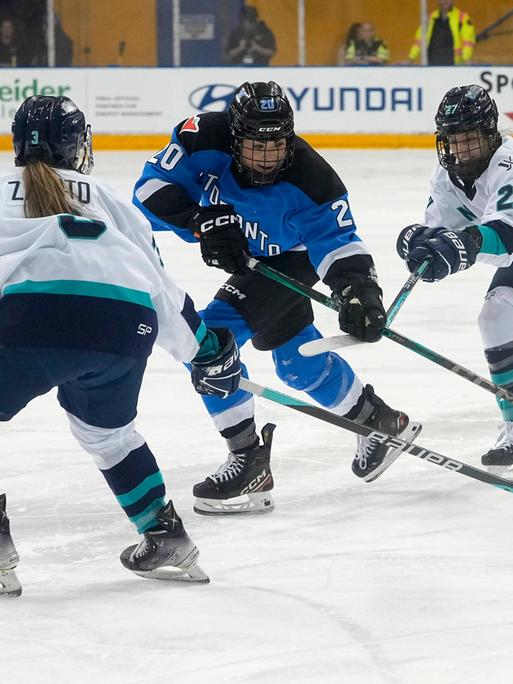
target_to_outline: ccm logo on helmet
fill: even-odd
[[[278,132],[282,130],[282,126],[268,126],[266,127],[260,127],[258,128],[258,132]]]

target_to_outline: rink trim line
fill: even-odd
[[[424,148],[434,149],[435,141],[434,134],[365,134],[325,133],[299,134],[314,147],[319,148]],[[160,149],[168,144],[170,138],[169,134],[104,134],[94,133],[94,150],[151,150]],[[8,134],[1,134],[0,139],[0,151],[12,151],[12,137]]]

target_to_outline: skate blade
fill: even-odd
[[[0,569],[0,596],[15,597],[21,596],[22,592],[22,588],[14,569]]]
[[[146,579],[195,583],[210,583],[210,578],[202,569],[199,565],[195,564],[186,568],[182,568],[175,566],[164,566],[148,571],[131,570],[135,574]]]
[[[373,471],[368,475],[360,478],[369,483],[377,479],[402,453],[402,449],[391,449],[384,459],[380,466]],[[422,425],[417,422],[410,422],[400,435],[397,436],[406,441],[413,442],[420,433],[422,429]]]
[[[197,498],[193,507],[194,512],[198,514],[207,516],[230,515],[239,515],[262,514],[269,513],[274,510],[274,502],[272,496],[267,493],[259,493],[255,494],[248,494],[247,499],[238,501],[243,497],[237,497],[237,501],[231,500],[201,499]]]

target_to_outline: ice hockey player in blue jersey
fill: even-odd
[[[0,179],[0,370],[0,421],[9,421],[34,398],[57,386],[59,402],[66,412],[73,436],[92,457],[127,516],[142,536],[141,542],[124,550],[120,558],[124,566],[143,577],[206,582],[208,577],[197,564],[198,550],[188,535],[170,500],[166,504],[164,479],[152,452],[134,425],[140,386],[155,341],[180,361],[192,364],[192,380],[198,392],[224,397],[237,390],[240,374],[238,350],[232,334],[225,328],[207,329],[194,308],[192,300],[169,279],[160,262],[149,223],[132,204],[121,199],[111,187],[85,176],[92,166],[91,136],[83,114],[68,97],[33,96],[20,105],[12,127],[17,169]],[[0,495],[0,595],[19,596],[22,591],[14,570],[19,560],[11,535],[5,495]]]
[[[302,139],[294,134],[293,111],[281,87],[273,82],[245,83],[236,90],[228,112],[195,115],[175,126],[169,145],[148,161],[134,191],[134,202],[152,222],[154,230],[171,230],[187,242],[198,242],[204,262],[232,274],[202,314],[207,325],[222,325],[231,328],[240,346],[251,339],[256,349],[271,351],[278,376],[290,387],[307,392],[309,396],[333,412],[395,435],[410,437],[415,426],[402,411],[393,410],[377,396],[370,385],[363,386],[347,362],[334,353],[305,358],[297,351],[300,344],[322,337],[313,324],[312,306],[307,299],[245,267],[248,254],[311,286],[320,279],[328,285],[340,304],[340,328],[360,339],[371,342],[380,339],[386,318],[372,258],[357,234],[345,186],[331,167]],[[240,390],[224,403],[209,396],[204,402],[230,451],[228,459],[216,472],[194,487],[196,512],[210,514],[272,510],[272,477],[269,466],[270,438],[264,429],[263,445],[258,442],[252,396]],[[387,450],[373,441],[360,438],[352,467],[355,474],[368,481],[380,474]],[[244,472],[261,459],[261,473],[248,484]]]
[[[436,142],[439,162],[431,175],[431,191],[422,225],[414,224],[402,230],[397,242],[398,253],[412,270],[428,255],[432,262],[422,279],[435,283],[449,275],[469,269],[476,261],[490,264],[497,268],[491,280],[479,318],[479,326],[485,353],[493,382],[513,391],[513,139],[508,135],[501,136],[498,130],[498,111],[495,103],[480,85],[467,85],[450,89],[442,99],[435,117],[437,135]],[[500,398],[498,402],[502,415],[497,442],[482,458],[482,464],[499,474],[513,465],[513,404]]]

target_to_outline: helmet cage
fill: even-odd
[[[487,132],[481,129],[475,129],[457,134],[437,134],[436,141],[438,159],[441,166],[450,173],[455,175],[465,181],[475,181],[487,168],[491,159],[497,148],[497,133]]]
[[[486,170],[493,155],[501,143],[501,136],[497,129],[498,117],[497,106],[483,88],[477,85],[454,87],[446,93],[438,109],[435,119],[437,130],[436,144],[438,159],[441,166],[464,181],[474,181]]]
[[[251,185],[258,186],[270,185],[276,181],[292,163],[294,152],[294,128],[293,113],[287,98],[280,87],[272,81],[268,83],[245,83],[237,89],[229,109],[229,124],[231,136],[231,152],[236,169]],[[279,151],[275,144],[268,143],[285,140],[285,149]],[[253,145],[243,144],[244,140],[253,141]],[[256,165],[262,167],[257,170]]]

